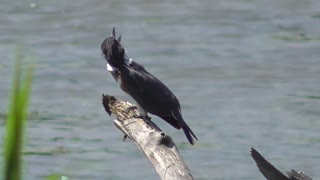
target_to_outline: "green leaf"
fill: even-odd
[[[5,145],[4,162],[4,174],[5,180],[21,180],[21,156],[23,141],[24,125],[27,118],[27,111],[32,80],[32,66],[29,66],[23,80],[22,61],[23,57],[19,49],[17,49],[16,56],[16,63],[14,72],[13,77],[13,82],[9,107],[7,119],[6,124]]]

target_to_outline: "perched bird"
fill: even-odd
[[[167,86],[165,85],[153,75],[146,70],[143,66],[135,62],[130,58],[128,58],[125,50],[120,43],[121,37],[116,38],[115,32],[115,28],[113,28],[112,34],[102,42],[101,47],[102,52],[107,62],[107,69],[113,76],[120,85],[121,89],[132,97],[137,103],[137,107],[142,117],[147,118],[147,113],[150,113],[161,118],[177,129],[182,129],[191,145],[194,145],[194,139],[198,140],[196,136],[183,119],[182,116],[179,102],[175,95],[171,92]]]

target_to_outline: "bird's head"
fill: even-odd
[[[111,36],[107,38],[102,42],[101,47],[102,52],[104,56],[107,61],[111,66],[118,67],[122,65],[124,63],[125,59],[125,49],[121,46],[120,41],[121,41],[121,37],[120,35],[117,39],[115,33],[115,29],[114,27]]]

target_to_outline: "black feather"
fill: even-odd
[[[120,79],[120,85],[121,89],[132,97],[139,105],[145,111],[160,117],[174,127],[178,129],[182,128],[188,140],[192,144],[194,144],[194,139],[198,139],[183,119],[181,113],[179,100],[176,97],[169,89],[169,88],[153,75],[146,70],[143,66],[133,61],[127,62],[128,60],[124,59],[125,52],[124,48],[120,45],[121,37],[120,35],[116,41],[115,37],[116,37],[115,29],[113,27],[112,36],[104,40],[101,45],[101,49],[108,63],[114,68],[116,68],[116,72],[111,72],[114,77],[118,80]]]

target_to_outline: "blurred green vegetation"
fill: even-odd
[[[28,65],[26,69],[24,69],[23,58],[21,51],[22,50],[18,48],[16,52],[16,62],[14,70],[13,77],[10,100],[8,107],[8,115],[6,121],[5,135],[4,140],[5,144],[4,149],[4,169],[3,174],[5,180],[21,180],[21,168],[22,164],[21,155],[23,146],[24,132],[25,122],[27,118],[28,114],[28,106],[32,84],[32,75],[33,69],[32,65]]]

